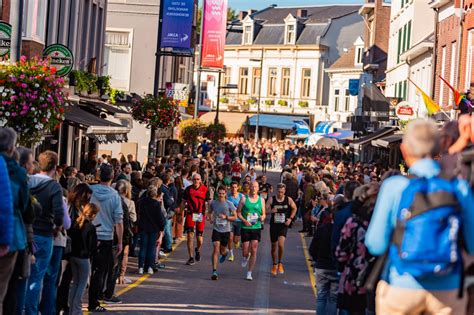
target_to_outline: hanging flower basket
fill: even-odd
[[[199,137],[205,133],[206,128],[206,124],[198,119],[192,120],[186,120],[182,122],[179,126],[179,139],[182,143],[190,145],[194,145],[198,141]]]
[[[67,96],[63,93],[64,79],[55,75],[56,71],[55,67],[51,67],[48,60],[32,59],[28,61],[26,57],[22,56],[19,62],[14,65],[8,65],[0,67],[0,126],[11,127],[17,131],[19,144],[30,147],[39,142],[45,134],[59,128],[61,123],[64,119],[64,106]]]
[[[206,128],[204,136],[213,142],[217,142],[225,138],[226,134],[226,126],[223,124],[219,123],[217,124],[212,124],[210,125]]]
[[[133,119],[143,124],[146,124],[148,128],[162,128],[175,127],[181,122],[181,115],[178,107],[178,103],[171,98],[163,97],[156,98],[149,95],[142,99],[133,101],[132,114]]]

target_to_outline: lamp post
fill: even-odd
[[[259,90],[257,108],[257,120],[256,124],[255,141],[258,142],[259,140],[259,133],[260,113],[261,92],[263,76],[263,67],[264,53],[264,49],[262,46],[261,53],[261,58],[259,59],[250,59],[250,61],[255,62],[260,62],[260,75]]]

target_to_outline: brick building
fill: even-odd
[[[463,6],[463,14],[464,18],[463,25],[462,41],[463,45],[462,44],[461,60],[460,64],[461,68],[460,75],[460,89],[464,91],[471,89],[472,92],[474,92],[474,69],[473,71],[474,63],[474,0],[462,0]]]

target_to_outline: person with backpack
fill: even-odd
[[[440,178],[440,165],[432,158],[438,153],[439,141],[438,126],[431,120],[415,120],[408,125],[400,147],[405,161],[410,168],[410,177],[394,176],[387,179],[382,184],[369,228],[366,233],[365,244],[372,255],[380,256],[387,252],[387,258],[376,291],[376,314],[408,314],[439,313],[456,315],[465,313],[467,298],[463,291],[463,267],[461,253],[464,249],[468,255],[474,254],[474,199],[471,189],[466,181],[454,178]],[[464,244],[461,249],[460,243]]]
[[[97,241],[96,226],[92,223],[101,209],[95,204],[89,203],[83,209],[77,218],[73,226],[69,231],[69,234],[71,238],[71,248],[70,261],[72,276],[72,283],[69,290],[68,303],[70,315],[78,315],[82,314],[82,298],[87,285],[88,280],[91,267],[90,260],[97,248]]]

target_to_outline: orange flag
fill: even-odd
[[[439,75],[438,75],[441,80],[450,88],[453,94],[455,106],[457,108],[461,102],[464,97],[462,94],[451,85],[450,86],[449,82]]]
[[[426,107],[429,115],[432,115],[441,111],[441,107],[432,99],[419,87],[409,78],[408,79],[417,89],[421,94]]]

